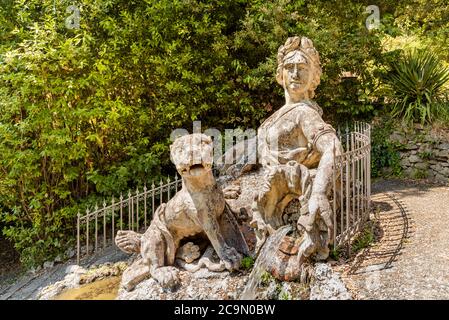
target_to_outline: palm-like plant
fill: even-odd
[[[392,91],[392,95],[395,102],[392,111],[392,116],[397,117],[402,117],[406,122],[414,121],[418,121],[423,124],[432,122],[434,119],[447,114],[447,104],[442,101],[445,82],[446,84],[449,79],[449,69],[442,66],[441,62],[435,54],[430,51],[416,49],[404,53],[403,57],[396,63],[391,66],[391,71],[386,78],[386,82]]]

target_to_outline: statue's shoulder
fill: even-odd
[[[319,105],[314,101],[310,100],[306,101],[302,101],[293,105],[296,110],[302,113],[307,113],[305,114],[312,112],[317,112],[322,118],[323,112],[323,111]]]
[[[289,118],[296,121],[305,117],[310,116],[310,113],[318,113],[321,118],[322,116],[322,110],[315,101],[303,101],[297,103],[291,104],[287,104],[282,107],[278,110],[262,123],[263,124],[259,127],[259,131],[270,127],[274,125],[280,121],[284,121]]]

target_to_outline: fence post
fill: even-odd
[[[163,182],[161,177],[160,181],[159,188],[160,201],[160,205],[162,205],[163,201]]]
[[[80,261],[80,213],[78,210],[77,217],[77,265],[79,265]]]
[[[134,222],[132,217],[132,221],[131,219],[131,192],[129,189],[128,194],[128,230],[133,230]]]
[[[371,160],[371,152],[369,152],[368,155],[368,212],[370,212],[371,208]],[[370,151],[371,149],[371,126],[369,126],[368,131],[369,141]],[[368,217],[369,219],[369,215],[368,213]]]
[[[346,175],[346,190],[345,194],[346,206],[346,226],[345,233],[347,252],[348,256],[350,256],[350,247],[349,249],[350,243],[349,235],[350,229],[349,225],[350,219],[350,172],[349,174],[351,155],[350,157],[349,135],[349,130],[347,126],[346,128],[346,154],[347,152],[346,159],[345,171]]]
[[[89,253],[89,231],[90,213],[89,209],[86,209],[86,257]]]
[[[332,171],[333,191],[333,235],[332,237],[333,241],[333,245],[334,251],[336,248],[336,231],[337,226],[336,211],[336,158],[335,140],[334,138],[333,145],[333,166]]]
[[[355,134],[353,131],[351,134],[351,170],[352,190],[352,194],[351,199],[352,197],[352,223],[354,226],[355,222],[355,214],[356,210],[355,204],[356,206],[355,191],[355,185],[357,181],[356,182],[355,175],[355,170],[356,158],[357,160],[356,154],[357,150],[355,146]]]
[[[98,205],[96,202],[95,209],[95,252],[97,252],[98,244]]]
[[[119,198],[120,202],[120,230],[123,230],[123,196],[121,192],[120,194],[120,200]]]
[[[115,242],[115,200],[113,195],[112,197],[111,203],[112,215],[112,244],[116,243]]]
[[[144,225],[145,231],[147,228],[147,191],[146,182],[144,185],[143,191],[144,189]]]
[[[139,230],[139,199],[140,195],[139,194],[139,190],[137,186],[136,191],[136,232],[140,231]]]
[[[155,185],[153,180],[152,182],[151,188],[152,190],[152,217],[153,219],[155,208]]]
[[[344,180],[343,167],[344,161],[346,158],[346,154],[342,154],[340,158],[340,164],[339,166],[341,186],[340,189],[340,233],[341,235],[339,243],[342,244],[344,239],[341,237],[343,237],[344,229],[344,219],[345,209],[344,194],[346,181]]]
[[[107,248],[106,247],[106,215],[106,202],[104,198],[103,205],[103,237],[103,249]]]

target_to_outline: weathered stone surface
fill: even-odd
[[[449,168],[447,167],[443,167],[441,171],[440,170],[441,175],[448,177],[449,175]]]
[[[437,158],[438,157],[445,158],[449,158],[449,149],[445,150],[441,150],[436,153]]]
[[[448,181],[449,183],[449,181],[448,177],[446,177],[438,173],[435,175],[435,179],[439,181],[447,183]]]
[[[445,150],[449,150],[449,142],[447,143],[442,143],[437,146],[439,149]]]
[[[66,274],[71,274],[69,273],[78,274],[84,274],[88,271],[86,269],[78,265],[69,265],[66,269]]]
[[[91,266],[85,273],[81,273],[80,283],[82,284],[94,282],[94,281],[104,279],[111,276],[120,276],[127,267],[127,263],[122,261],[114,264],[109,263],[98,265]]]
[[[352,298],[350,294],[338,274],[333,272],[331,268],[325,263],[317,263],[315,267],[315,281],[312,282],[311,287],[310,296],[310,300],[351,300]]]
[[[429,168],[429,164],[425,162],[419,162],[415,163],[414,167],[421,170],[427,170]]]
[[[80,275],[75,273],[71,273],[66,275],[64,279],[44,288],[40,291],[37,297],[38,300],[51,300],[55,297],[60,294],[64,291],[79,286],[80,280]]]
[[[411,150],[417,150],[418,148],[419,147],[415,144],[410,144],[410,143],[406,145],[405,144],[404,149]]]
[[[398,142],[402,144],[406,144],[407,143],[407,139],[402,133],[398,132],[394,132],[390,135],[389,139],[393,141]]]
[[[136,286],[138,284],[150,276],[150,267],[145,263],[144,263],[143,259],[138,259],[129,267],[123,273],[121,282],[120,287],[124,288],[125,290],[129,291],[133,290]],[[175,279],[172,280],[175,281]]]
[[[441,163],[440,165],[439,163],[435,165],[431,165],[430,168],[435,171],[439,173],[442,169]]]
[[[279,294],[279,290],[277,282],[275,280],[271,280],[268,285],[266,289],[259,295],[260,299],[273,300],[277,299],[277,298]]]
[[[410,157],[409,155],[408,161],[411,163],[416,163],[421,161],[421,158],[419,156],[415,155],[411,155]]]
[[[118,292],[117,300],[178,300],[182,299],[191,300],[218,300],[238,299],[240,292],[249,276],[242,274],[234,274],[232,277],[227,271],[219,273],[213,277],[204,277],[196,274],[200,273],[204,275],[211,272],[202,269],[194,273],[182,270],[180,272],[180,285],[174,290],[163,289],[156,280],[152,278],[146,279],[138,284],[133,291],[128,291],[122,288]]]
[[[198,271],[193,273],[192,276],[195,278],[201,279],[220,278],[224,278],[229,276],[229,272],[228,271],[218,272],[213,272],[209,270],[206,268],[202,268]]]
[[[400,163],[401,166],[404,167],[410,166],[411,163],[410,162],[408,158],[405,158],[401,160]]]

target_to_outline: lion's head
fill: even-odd
[[[194,134],[186,135],[177,138],[170,147],[170,152],[171,160],[175,165],[178,172],[183,178],[194,177],[198,177],[211,172],[213,161],[213,143],[211,138],[205,134],[195,133]]]

